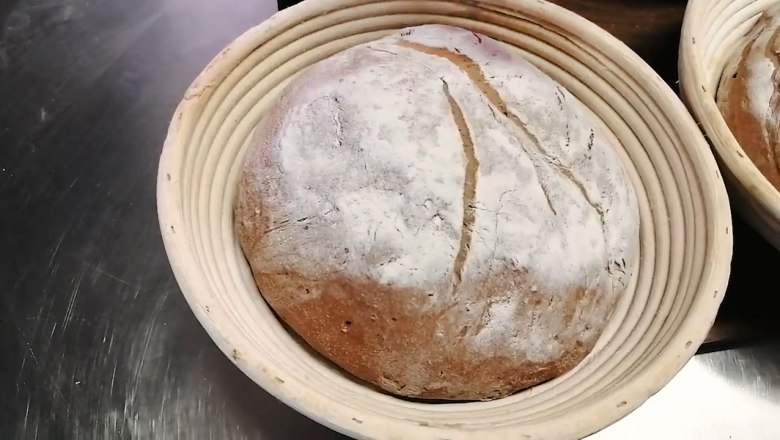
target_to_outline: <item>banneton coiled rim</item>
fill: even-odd
[[[194,313],[221,350],[250,378],[288,405],[328,427],[357,438],[430,438],[451,439],[506,438],[577,438],[595,432],[626,415],[667,383],[695,353],[715,318],[728,278],[732,243],[729,204],[715,161],[694,121],[668,86],[634,53],[603,30],[579,16],[547,2],[535,0],[431,1],[309,0],[280,13],[241,36],[218,55],[198,77],[175,112],[161,157],[158,181],[158,212],[165,246],[178,283]],[[624,149],[619,151],[638,194],[641,219],[641,256],[629,291],[592,354],[572,372],[552,381],[498,401],[439,404],[412,402],[384,394],[345,375],[309,349],[284,328],[258,293],[234,231],[232,207],[242,160],[253,129],[283,87],[306,66],[353,45],[380,38],[400,28],[431,23],[466,27],[511,45],[576,95],[616,135]]]
[[[690,0],[687,6],[680,46],[679,72],[681,92],[683,99],[706,134],[723,169],[725,179],[731,191],[734,206],[745,220],[776,248],[780,250],[780,194],[764,176],[746,154],[728,127],[717,106],[716,97],[722,73],[729,59],[744,41],[747,34],[763,12],[779,0]]]

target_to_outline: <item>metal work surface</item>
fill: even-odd
[[[0,285],[0,439],[145,439],[149,438],[220,439],[260,438],[265,439],[342,438],[282,405],[243,375],[214,345],[191,313],[173,278],[160,240],[155,203],[157,161],[171,114],[188,85],[211,58],[231,40],[275,11],[276,3],[266,0],[0,0]],[[771,272],[780,266],[780,256],[737,221],[734,274],[722,316],[704,350],[668,386],[637,411],[593,438],[780,439],[780,342],[776,342],[777,283]]]

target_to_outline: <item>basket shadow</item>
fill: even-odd
[[[734,235],[734,253],[732,263],[732,273],[724,299],[714,326],[699,353],[704,353],[738,347],[757,342],[780,339],[780,326],[776,325],[777,313],[780,308],[780,297],[777,293],[777,271],[780,266],[780,253],[762,238],[736,214],[733,219]]]

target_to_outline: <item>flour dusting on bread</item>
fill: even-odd
[[[460,28],[427,24],[335,54],[303,72],[257,129],[255,146],[245,161],[236,212],[239,236],[261,291],[278,313],[313,346],[347,370],[390,391],[408,396],[457,399],[498,397],[550,378],[574,366],[591,348],[627,286],[638,255],[638,212],[635,194],[612,141],[575,97],[505,44]],[[348,320],[347,332],[332,332],[327,319],[340,328]]]

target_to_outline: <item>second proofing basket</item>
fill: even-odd
[[[776,248],[780,250],[780,194],[762,174],[743,150],[727,125],[718,108],[716,98],[722,73],[730,57],[744,41],[747,34],[756,23],[761,13],[779,0],[690,0],[686,10],[680,46],[679,72],[681,93],[684,100],[708,137],[723,169],[724,177],[731,192],[731,203],[745,220]]]
[[[663,387],[695,353],[713,323],[727,283],[731,254],[731,220],[727,197],[713,155],[685,107],[660,77],[632,51],[598,26],[571,12],[542,0],[406,1],[402,0],[308,0],[278,14],[235,40],[205,68],[185,95],[173,117],[161,157],[158,178],[158,213],[165,247],[179,286],[199,321],[222,351],[251,379],[285,403],[322,424],[354,437],[380,439],[567,439],[587,436],[626,415]],[[256,125],[292,78],[308,66],[348,47],[376,39],[405,27],[432,23],[459,26],[493,37],[521,53],[577,96],[621,142],[619,152],[638,195],[641,220],[640,260],[630,288],[593,353],[574,370],[550,382],[497,401],[436,404],[404,400],[380,392],[346,375],[302,345],[279,321],[259,293],[237,241],[232,210],[241,164]]]

